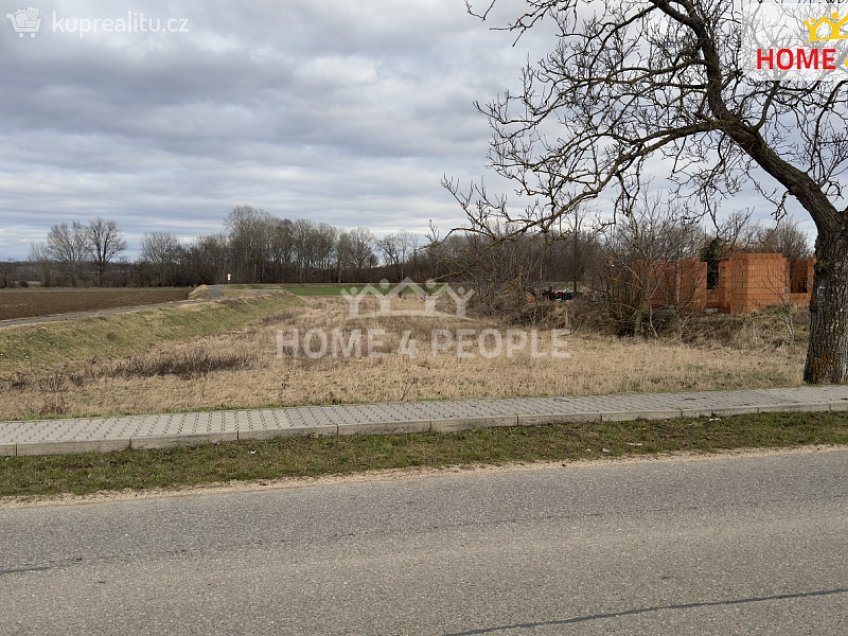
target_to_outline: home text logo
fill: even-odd
[[[848,69],[848,4],[841,8],[833,3],[787,4],[754,4],[747,6],[743,16],[743,49],[745,70],[759,79],[776,80],[782,79],[818,81],[830,78],[842,80]]]

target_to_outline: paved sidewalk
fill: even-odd
[[[159,448],[227,441],[267,439],[277,437],[379,433],[446,432],[489,427],[574,422],[622,421],[640,419],[664,419],[689,416],[730,415],[763,412],[824,411],[848,411],[848,386],[820,386],[784,389],[638,394],[536,398],[492,399],[243,410],[22,422],[0,422],[0,455],[13,456],[115,451],[127,449]]]

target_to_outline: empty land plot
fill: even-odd
[[[239,301],[222,300],[216,304],[164,311],[159,318],[125,315],[76,325],[72,334],[53,325],[0,333],[0,420],[260,407],[477,398],[493,398],[800,386],[804,355],[803,346],[777,347],[770,343],[755,346],[689,345],[672,340],[644,341],[577,333],[566,338],[568,358],[536,357],[526,348],[512,355],[460,357],[455,349],[434,352],[429,342],[433,332],[504,330],[508,327],[491,319],[460,320],[455,318],[419,316],[376,316],[351,319],[347,302],[339,298],[297,298],[287,294],[282,298],[270,297]],[[306,356],[303,344],[307,332],[340,332],[346,346],[353,332],[379,331],[379,356],[353,355]],[[421,304],[420,299],[408,298],[400,308],[413,310]],[[551,332],[542,328],[538,334],[540,343],[550,342]],[[413,340],[420,345],[414,355],[408,346]],[[300,352],[289,343],[300,340]],[[285,345],[277,350],[280,335]]]
[[[94,311],[116,308],[155,304],[185,300],[190,290],[189,288],[95,288],[77,289],[55,288],[31,288],[29,289],[12,289],[0,290],[0,320],[35,317],[59,314]]]

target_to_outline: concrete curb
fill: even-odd
[[[0,457],[116,452],[131,449],[161,449],[238,441],[257,441],[281,438],[381,434],[446,433],[498,427],[533,426],[562,423],[594,423],[727,416],[762,413],[823,412],[848,412],[848,386],[805,389],[649,394],[625,394],[606,396],[578,396],[566,398],[523,398],[445,402],[329,406],[226,411],[120,418],[85,418],[78,420],[0,423],[0,434],[6,426],[5,438],[0,438]],[[91,440],[77,426],[91,425]],[[109,423],[113,425],[113,438],[108,433]]]
[[[238,441],[239,437],[237,432],[212,432],[203,434],[175,435],[151,437],[135,438],[130,440],[130,448],[134,450],[146,450],[172,448],[175,447],[196,446],[202,444],[213,444],[217,443]]]
[[[58,455],[65,454],[100,453],[119,452],[131,448],[130,439],[114,439],[112,440],[90,441],[62,441],[27,443],[16,445],[16,456],[24,456]]]
[[[301,437],[338,436],[338,425],[328,425],[326,426],[304,427],[239,431],[237,434],[237,441],[262,441],[280,438]]]

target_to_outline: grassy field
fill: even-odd
[[[191,343],[196,346],[212,337],[229,338],[247,325],[262,320],[279,320],[300,303],[296,297],[282,292],[273,295],[242,299],[225,299],[104,317],[98,317],[0,330],[0,401],[6,401],[6,410],[0,409],[0,419],[16,419],[15,414],[30,417],[47,417],[78,411],[80,407],[71,405],[85,398],[85,389],[98,375],[98,369],[120,370],[142,381],[148,374],[170,373],[187,380],[181,390],[191,391],[190,378],[216,370],[242,368],[248,363],[236,356],[228,354],[205,356],[168,355],[173,347]],[[99,400],[103,403],[110,402],[108,385]],[[156,360],[155,368],[146,367],[138,361]],[[144,401],[143,410],[149,410],[153,402]],[[143,391],[143,383],[136,389]]]
[[[361,289],[367,285],[363,283],[359,284],[324,284],[318,285],[314,284],[296,285],[283,285],[282,288],[289,292],[298,296],[307,297],[339,297],[345,291],[349,291],[352,289]],[[373,286],[379,291],[386,294],[392,287],[384,288],[377,284]]]
[[[340,296],[344,290],[350,290],[351,286],[347,285],[334,285],[316,286],[312,285],[296,286],[287,285],[283,288],[289,292],[298,296],[305,297],[335,297]]]
[[[362,288],[366,284],[228,284],[220,286],[225,295],[234,295],[246,291],[253,291],[257,292],[270,291],[285,291],[297,296],[306,297],[339,297],[345,290],[349,291],[352,288]]]
[[[347,283],[345,284],[315,284],[293,285],[289,284],[281,285],[279,287],[295,295],[305,297],[340,297],[344,291],[350,292],[352,289],[359,290],[363,289],[368,283]],[[393,289],[394,285],[384,286],[377,283],[371,286],[383,294],[389,293]],[[253,288],[260,288],[264,286],[253,286]],[[442,286],[442,284],[438,284],[435,288]]]
[[[0,320],[33,317],[65,313],[93,311],[120,307],[162,303],[187,299],[190,288],[91,288],[79,289],[57,288],[31,288],[29,289],[8,289],[0,290]]]
[[[647,341],[612,338],[579,331],[565,339],[571,358],[534,358],[527,349],[510,356],[462,358],[454,352],[434,352],[425,345],[413,356],[404,350],[404,333],[424,343],[433,329],[505,329],[498,321],[404,316],[350,319],[348,304],[338,297],[299,298],[281,291],[277,296],[224,300],[174,309],[0,331],[0,420],[302,405],[454,399],[776,387],[800,385],[804,355],[803,346],[786,346],[773,318],[765,315],[732,325],[734,336],[693,346],[676,340]],[[314,330],[338,330],[346,336],[357,330],[383,329],[382,357],[352,356],[310,358],[285,346],[278,358],[277,341],[279,332],[286,338]],[[420,299],[401,300],[398,308],[421,309]],[[538,332],[542,342],[550,338],[552,324]]]
[[[684,452],[708,453],[739,448],[782,448],[804,445],[848,445],[848,413],[798,413],[736,416],[722,419],[710,418],[620,423],[574,424],[488,429],[456,433],[271,440],[264,442],[243,442],[175,449],[45,457],[0,458],[0,497],[23,497],[64,493],[89,494],[94,492],[186,487],[240,480],[270,480],[285,477],[313,477],[376,470],[455,466],[501,465],[519,462],[560,462]]]

